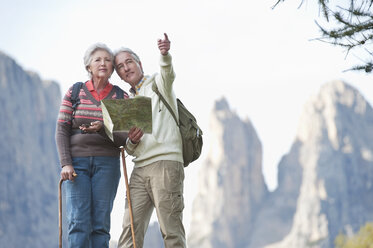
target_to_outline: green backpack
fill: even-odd
[[[177,106],[179,115],[179,119],[178,121],[175,114],[172,110],[170,106],[164,98],[159,91],[157,86],[155,82],[153,82],[152,87],[153,91],[158,95],[160,99],[164,104],[170,112],[180,130],[182,141],[183,157],[184,163],[184,167],[186,167],[192,162],[199,158],[201,154],[203,143],[202,137],[203,133],[197,124],[196,118],[190,113],[179,99],[177,99]]]

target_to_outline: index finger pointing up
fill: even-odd
[[[164,34],[165,40],[169,41],[168,36],[165,32]]]

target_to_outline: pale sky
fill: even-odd
[[[0,50],[12,57],[25,69],[37,72],[42,79],[51,79],[60,83],[62,95],[74,82],[88,80],[83,63],[84,52],[92,43],[103,42],[114,50],[122,45],[131,48],[140,56],[146,74],[151,74],[158,71],[159,52],[156,41],[166,32],[171,40],[171,52],[176,73],[175,93],[196,116],[204,134],[205,141],[202,158],[186,168],[184,224],[188,235],[193,199],[198,188],[198,172],[209,149],[209,117],[215,101],[223,96],[227,99],[232,109],[243,119],[250,118],[263,145],[263,173],[269,188],[273,190],[277,184],[277,165],[282,156],[288,152],[295,137],[299,118],[303,106],[312,95],[317,93],[321,85],[332,80],[341,79],[360,90],[369,102],[373,103],[373,87],[372,76],[359,72],[341,72],[360,62],[357,52],[347,56],[343,50],[325,43],[309,40],[319,37],[319,31],[314,21],[318,18],[318,6],[311,1],[298,9],[301,0],[288,0],[272,11],[271,7],[277,0],[248,1],[244,0],[161,0],[157,1],[147,0],[128,1],[124,0],[69,0],[52,2],[47,0],[16,0],[10,1],[0,0]],[[124,203],[124,182],[121,181],[112,215],[112,239],[117,240],[120,234]],[[128,91],[128,86],[114,74],[110,81]],[[127,157],[129,173],[132,169],[132,164]]]

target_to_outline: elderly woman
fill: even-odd
[[[128,133],[116,134],[113,142],[106,136],[103,130],[96,133],[90,133],[90,129],[95,130],[96,125],[102,125],[103,118],[101,108],[101,100],[108,99],[128,98],[128,94],[108,81],[113,72],[113,53],[105,44],[97,43],[88,48],[84,56],[84,65],[91,79],[80,84],[77,92],[78,106],[73,106],[74,100],[72,96],[75,86],[71,86],[63,98],[57,122],[56,141],[62,168],[61,173],[61,178],[68,181],[64,183],[66,195],[66,213],[68,221],[68,239],[69,247],[101,247],[108,247],[110,238],[110,216],[120,177],[120,146],[125,144]],[[131,141],[137,143],[143,134],[136,129],[132,129],[130,133]],[[72,176],[76,173],[77,177]]]

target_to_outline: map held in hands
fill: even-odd
[[[145,133],[152,133],[152,115],[151,98],[142,96],[138,96],[130,99],[108,99],[102,100],[102,109],[105,131],[109,138],[113,141],[113,132],[127,132],[133,127],[137,127],[141,129]]]

